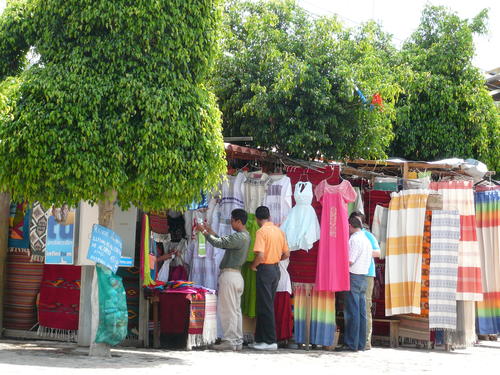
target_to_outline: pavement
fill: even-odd
[[[368,351],[355,353],[314,350],[309,351],[281,349],[275,352],[260,352],[250,349],[245,349],[240,352],[217,352],[209,350],[175,351],[118,347],[112,350],[112,359],[92,358],[88,356],[88,348],[79,347],[74,344],[44,341],[0,340],[0,375],[20,375],[24,374],[37,375],[115,375],[165,375],[210,374],[295,375],[338,374],[342,370],[342,375],[361,374],[438,374],[442,375],[471,374],[488,370],[492,373],[498,373],[500,361],[500,342],[481,341],[479,345],[468,349],[445,352],[441,350],[427,350],[408,347],[395,349],[375,347]]]

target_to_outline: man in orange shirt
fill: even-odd
[[[285,233],[270,221],[270,213],[268,208],[264,206],[257,207],[255,215],[260,229],[256,232],[256,236],[254,246],[255,258],[251,266],[252,270],[257,271],[256,284],[256,314],[257,316],[254,349],[263,350],[277,350],[276,330],[275,325],[274,304],[274,300],[278,283],[280,278],[279,262],[288,258],[290,254],[286,238]]]

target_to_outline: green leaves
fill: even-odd
[[[5,105],[0,94],[0,157],[4,164],[0,171],[0,183],[13,190],[13,197],[50,203],[76,203],[82,200],[99,201],[106,191],[117,190],[119,203],[125,207],[131,203],[145,209],[183,208],[204,190],[215,188],[225,170],[225,158],[221,130],[221,118],[214,97],[203,85],[210,73],[217,50],[216,39],[219,34],[220,10],[218,1],[210,0],[183,1],[179,0],[96,1],[80,0],[29,0],[14,2],[0,19],[0,75],[18,73],[27,47],[34,46],[41,57],[38,63],[22,71],[20,82]]]

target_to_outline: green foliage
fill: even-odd
[[[37,63],[22,71],[16,104],[11,119],[1,121],[0,134],[0,183],[13,190],[14,197],[51,203],[76,203],[81,199],[95,201],[101,199],[106,191],[117,190],[119,203],[125,206],[132,203],[146,209],[181,208],[200,195],[200,191],[216,186],[225,167],[225,157],[222,139],[220,114],[214,96],[203,85],[211,71],[216,52],[221,10],[218,0],[98,0],[19,0],[10,3],[0,19],[0,79],[20,72],[26,51],[30,45],[40,57]]]
[[[486,32],[487,11],[482,11],[472,20],[464,20],[445,8],[429,6],[423,12],[420,26],[407,43],[403,46],[402,55],[403,61],[411,66],[414,76],[402,83],[405,89],[406,95],[401,96],[398,105],[398,114],[395,129],[396,138],[392,147],[394,154],[413,160],[431,160],[448,157],[475,158],[486,162],[490,168],[500,168],[500,120],[494,104],[485,87],[484,79],[479,70],[471,64],[474,53],[473,35]]]
[[[401,90],[397,82],[407,69],[402,66],[394,66],[396,51],[391,45],[389,36],[373,23],[366,24],[355,30],[347,29],[334,18],[313,19],[294,1],[229,2],[226,8],[221,52],[213,82],[223,115],[224,133],[231,136],[253,136],[259,146],[274,148],[283,153],[305,158],[320,156],[331,158],[355,157],[376,158],[383,157],[393,137],[391,121],[395,118],[394,104]],[[353,89],[356,83],[370,102],[372,94],[380,93],[384,100],[383,110],[370,110],[368,105],[364,105]]]

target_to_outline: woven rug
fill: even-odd
[[[478,238],[480,247],[483,276],[484,300],[477,302],[477,317],[478,333],[483,335],[490,334],[500,334],[500,190],[492,190],[486,191],[476,192],[475,196],[477,227],[478,225]]]
[[[457,282],[458,270],[458,244],[460,232],[460,220],[458,211],[449,211],[437,210],[432,212],[431,237],[431,252],[430,275],[429,298],[429,325],[430,329],[443,329],[452,331],[456,329],[457,322],[456,311]]]
[[[481,270],[481,260],[478,240],[476,231],[477,227],[476,220],[473,187],[473,181],[441,181],[441,182],[431,182],[430,189],[439,191],[443,198],[443,210],[458,210],[460,215],[460,231],[458,269],[457,300],[470,301],[481,301],[483,298],[483,292]]]
[[[274,309],[275,314],[276,330],[276,336],[278,341],[289,340],[293,335],[293,320],[291,302],[291,298],[290,293],[286,292],[277,292],[275,296]]]
[[[189,323],[188,330],[188,334],[202,335],[203,331],[203,326],[205,314],[205,295],[201,293],[189,295],[190,301],[191,299],[190,310]]]
[[[426,207],[429,191],[425,189],[414,189],[391,194],[389,209],[387,232],[385,283],[385,302],[386,316],[405,314],[421,314],[420,302],[421,296],[422,247]]]
[[[40,325],[38,333],[42,336],[46,336],[69,340],[75,340],[78,327],[80,295],[80,287],[81,267],[68,265],[44,265],[43,278],[40,291],[39,310],[39,321]]]
[[[9,252],[20,252],[29,254],[30,241],[29,240],[31,211],[27,202],[24,202],[19,204],[12,203],[10,207],[9,236],[8,242]]]
[[[38,320],[37,315],[36,304],[37,296],[39,292],[43,273],[43,264],[37,263],[31,263],[29,255],[24,253],[9,253],[7,256],[5,298],[4,301],[4,319],[3,323],[5,328],[17,330],[30,330],[35,326]]]
[[[48,218],[49,210],[44,209],[39,202],[34,202],[31,215],[30,232],[30,241],[31,261],[33,262],[44,263],[45,257],[46,242],[47,232]]]
[[[421,285],[421,313],[418,317],[428,318],[429,314],[429,305],[430,265],[431,256],[430,252],[431,242],[431,227],[432,211],[427,210],[424,224],[424,230],[422,250],[422,262]]]
[[[217,339],[217,320],[216,316],[217,306],[217,296],[214,294],[205,293],[205,314],[203,328],[203,341],[205,345],[210,345],[214,343]]]
[[[128,313],[128,335],[133,335],[137,336],[139,328],[139,314],[140,292],[139,286],[140,282],[139,277],[139,269],[136,267],[124,268],[126,267],[120,267],[117,272],[117,275],[122,277],[123,284],[125,289]]]

